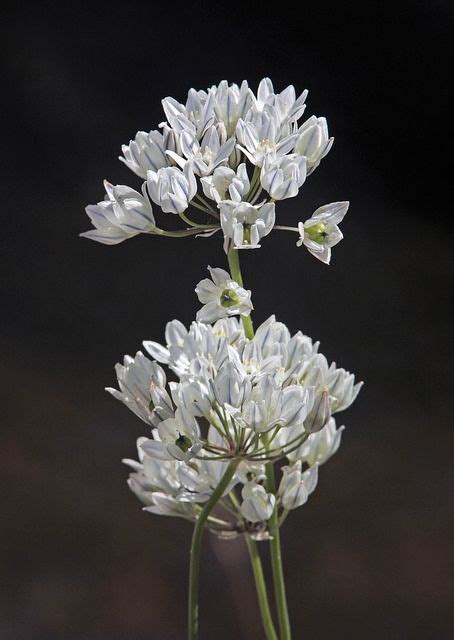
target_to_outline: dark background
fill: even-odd
[[[183,100],[189,87],[204,88],[225,78],[238,82],[246,77],[255,89],[260,78],[268,74],[280,90],[289,83],[310,90],[306,115],[325,115],[336,140],[333,150],[305,185],[301,197],[278,207],[281,223],[293,224],[326,202],[349,199],[352,205],[343,225],[345,240],[335,248],[330,268],[294,247],[295,237],[276,233],[266,238],[260,251],[243,254],[246,282],[253,291],[257,323],[273,312],[290,326],[321,340],[323,352],[367,382],[356,404],[341,419],[348,426],[339,454],[322,469],[319,487],[308,505],[292,514],[283,531],[289,598],[296,638],[445,639],[452,636],[452,556],[450,552],[449,507],[453,438],[448,412],[452,405],[452,381],[448,350],[452,324],[448,306],[452,288],[452,189],[442,182],[448,145],[448,40],[453,18],[448,2],[300,4],[298,10],[286,4],[262,5],[203,3],[31,3],[4,13],[2,44],[6,46],[6,73],[2,74],[6,120],[2,129],[1,345],[2,527],[0,636],[5,639],[66,640],[176,640],[184,637],[186,577],[191,526],[183,521],[144,514],[126,486],[127,471],[119,459],[135,455],[135,438],[147,431],[143,424],[102,390],[115,382],[113,365],[125,353],[135,353],[144,338],[160,340],[167,320],[177,317],[189,324],[198,305],[193,289],[208,265],[225,265],[219,238],[174,240],[140,237],[110,248],[77,237],[90,226],[83,207],[103,198],[102,178],[135,186],[140,182],[115,158],[137,130],[154,128],[163,118],[159,100],[168,94]],[[241,539],[230,543],[211,540],[205,549],[202,582],[202,639],[262,638],[247,558]]]

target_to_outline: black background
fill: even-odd
[[[296,638],[444,639],[450,637],[450,595],[452,584],[448,503],[452,479],[451,374],[448,353],[452,325],[448,305],[452,289],[451,188],[443,181],[448,147],[448,39],[453,17],[448,2],[400,2],[388,3],[285,4],[207,3],[33,3],[4,13],[2,44],[6,45],[6,72],[3,76],[5,120],[2,130],[1,345],[1,417],[3,482],[0,635],[7,640],[20,638],[86,640],[171,640],[184,638],[186,574],[191,526],[183,521],[147,515],[127,489],[120,458],[135,455],[135,438],[145,433],[143,424],[102,390],[114,382],[113,364],[125,353],[135,353],[144,338],[160,340],[167,320],[177,317],[189,324],[198,305],[192,288],[205,274],[205,265],[225,266],[219,238],[175,240],[140,237],[110,248],[77,237],[90,226],[83,207],[103,198],[102,179],[134,186],[140,182],[116,159],[121,147],[140,129],[153,129],[163,118],[159,99],[169,94],[183,101],[189,87],[204,88],[221,80],[248,80],[255,89],[262,76],[270,76],[279,90],[291,83],[310,90],[306,115],[325,115],[336,140],[331,152],[304,187],[300,197],[277,207],[281,224],[293,224],[326,202],[349,199],[352,205],[343,225],[345,240],[335,248],[330,268],[295,247],[295,237],[274,233],[263,241],[261,251],[243,253],[245,281],[253,291],[256,323],[274,312],[291,327],[321,340],[323,352],[367,382],[356,404],[341,418],[348,426],[340,453],[322,469],[319,485],[309,504],[291,515],[283,532],[289,596]],[[228,543],[211,540],[205,549],[202,582],[202,638],[262,638],[249,567],[242,540]]]

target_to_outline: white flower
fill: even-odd
[[[298,223],[298,228],[300,237],[297,242],[297,246],[305,245],[312,254],[324,263],[329,264],[331,256],[331,247],[335,246],[343,237],[338,225],[343,219],[348,209],[349,202],[335,202],[323,206],[317,209],[311,217],[303,223]]]
[[[159,364],[151,361],[138,350],[134,358],[128,355],[124,356],[124,364],[117,363],[115,369],[120,390],[109,387],[105,389],[132,410],[137,416],[147,423],[153,424],[152,414],[156,406],[160,407],[161,419],[173,417],[171,400],[165,390],[166,380],[165,372]]]
[[[312,405],[311,409],[308,413],[304,425],[305,432],[312,433],[317,432],[323,428],[331,417],[331,403],[328,388],[325,386],[320,386],[316,388],[312,388]]]
[[[333,413],[345,410],[353,403],[356,398],[363,383],[361,382],[355,384],[355,376],[344,369],[338,369],[333,361],[329,367],[325,356],[317,353],[311,358],[310,367],[306,373],[306,383],[316,388],[326,387],[329,393],[332,411]]]
[[[243,404],[241,412],[233,412],[232,414],[240,425],[251,428],[257,433],[266,432],[275,427],[290,429],[294,427],[302,426],[307,415],[308,407],[308,391],[299,385],[294,385],[283,388],[280,382],[275,375],[263,373],[258,379],[247,399]]]
[[[306,157],[295,154],[291,154],[274,158],[271,153],[265,157],[261,171],[260,177],[261,185],[270,195],[274,200],[280,200],[296,196],[299,190],[306,178]]]
[[[142,446],[148,439],[143,437],[138,439],[137,444],[139,462],[129,459],[123,459],[123,462],[133,469],[128,480],[128,484],[131,490],[145,506],[144,510],[160,515],[177,516],[189,519],[195,519],[198,514],[193,504],[178,501],[177,496],[181,488],[181,483],[178,478],[177,471],[180,464],[174,460],[170,461],[158,460],[145,454]]]
[[[307,174],[310,175],[320,163],[321,159],[327,155],[332,146],[334,139],[329,137],[326,118],[313,116],[301,125],[298,131],[299,135],[294,147],[294,151],[299,154],[307,157]]]
[[[259,112],[251,110],[244,120],[240,119],[237,124],[236,131],[237,140],[242,144],[236,146],[245,154],[252,164],[261,167],[265,158],[268,153],[272,153],[277,156],[284,155],[290,151],[296,140],[298,134],[291,134],[281,137],[281,128],[276,114],[273,108],[269,108],[268,110]]]
[[[241,513],[245,519],[251,522],[260,522],[268,520],[271,516],[274,510],[276,498],[273,494],[267,493],[263,486],[252,481],[247,483],[243,486],[242,493],[243,501],[241,505]]]
[[[181,464],[178,466],[177,475],[181,484],[177,499],[182,502],[202,503],[207,501],[219,482],[226,469],[228,462],[224,461],[219,461],[197,460],[192,460],[190,465],[186,464]],[[228,494],[232,489],[240,480],[239,475],[236,474],[226,489],[224,495]]]
[[[211,176],[201,178],[202,187],[205,195],[217,203],[223,200],[229,199],[235,202],[241,202],[243,196],[247,195],[250,189],[250,183],[246,169],[246,165],[242,162],[238,167],[236,172],[228,167],[220,167],[216,168]]]
[[[332,363],[328,371],[326,378],[326,383],[328,387],[331,400],[331,410],[333,414],[347,409],[355,400],[364,382],[355,383],[355,376],[349,372],[342,368],[336,368],[336,364]]]
[[[147,186],[151,199],[162,208],[163,212],[178,214],[184,212],[188,207],[190,202],[194,197],[197,191],[197,186],[194,174],[190,165],[188,164],[184,167],[183,171],[176,167],[167,167],[159,169],[157,172],[151,171],[147,172]]]
[[[190,464],[174,459],[164,460],[151,456],[146,453],[150,439],[142,437],[137,440],[137,445],[139,461],[128,459],[122,461],[134,470],[129,476],[128,483],[130,488],[145,506],[144,510],[161,515],[178,516],[193,520],[197,518],[198,512],[196,504],[206,502],[217,485],[226,469],[228,463],[223,461],[191,460]],[[236,474],[227,488],[225,494],[231,491],[235,484],[241,481],[241,476],[248,471],[247,466],[242,473]]]
[[[175,150],[175,142],[173,136],[173,131],[167,127],[162,133],[156,130],[148,132],[140,131],[136,134],[135,139],[130,141],[129,145],[122,145],[123,157],[118,157],[123,163],[141,178],[146,179],[148,170],[156,172],[160,169],[170,164],[170,159],[166,152],[168,150]]]
[[[259,110],[263,110],[267,105],[275,108],[280,118],[281,122],[288,118],[291,121],[297,121],[303,113],[305,108],[304,102],[308,94],[308,90],[304,90],[301,95],[297,98],[294,86],[290,85],[283,90],[280,94],[275,94],[273,84],[270,78],[265,78],[260,81],[257,93],[257,98],[254,99],[255,107]]]
[[[182,169],[189,162],[195,173],[200,176],[206,176],[212,173],[216,167],[227,161],[235,146],[235,139],[233,136],[224,142],[222,142],[218,129],[212,125],[205,133],[200,143],[195,135],[187,131],[182,132],[179,139],[181,150],[184,157],[172,151],[166,152]]]
[[[235,84],[228,85],[227,81],[223,79],[217,87],[213,87],[215,94],[215,112],[218,119],[223,122],[228,136],[232,136],[235,132],[236,125],[239,119],[244,117],[252,101],[252,93],[249,88],[247,81],[243,81],[240,87]]]
[[[299,460],[290,466],[284,466],[282,469],[282,477],[278,491],[279,500],[283,507],[288,510],[296,508],[302,505],[307,501],[308,497],[316,488],[318,477],[318,469],[317,465],[310,467],[303,473],[301,470],[301,461]]]
[[[290,460],[300,460],[311,466],[324,464],[338,449],[340,445],[342,432],[346,428],[343,426],[336,430],[336,422],[333,416],[324,427],[324,428],[316,433],[311,434],[307,440],[295,451],[288,456]]]
[[[168,121],[171,127],[179,134],[185,131],[200,139],[208,128],[214,123],[215,116],[214,112],[215,92],[211,90],[207,92],[189,89],[186,105],[182,105],[173,98],[169,97],[162,100],[162,105]]]
[[[238,203],[228,200],[219,203],[221,223],[225,238],[231,240],[235,248],[260,248],[259,240],[270,233],[275,223],[275,207],[274,203],[270,203],[255,205],[245,202]]]
[[[95,228],[79,235],[107,245],[114,245],[141,233],[152,233],[155,228],[155,221],[150,203],[148,198],[127,186],[121,185],[115,186],[104,180],[104,185],[106,192],[106,199],[94,205],[86,206],[86,212]]]
[[[237,282],[233,280],[228,272],[219,268],[211,268],[209,265],[208,269],[210,272],[212,280],[206,279],[199,282],[195,290],[200,301],[204,305],[201,310],[197,313],[197,320],[202,322],[211,323],[221,318],[239,314],[248,316],[253,308],[251,301],[251,292],[244,289]]]
[[[200,440],[200,430],[197,421],[184,408],[180,407],[175,412],[175,417],[166,419],[160,422],[155,432],[153,440],[148,440],[142,444],[143,450],[153,457],[164,460],[170,459],[174,459],[187,462],[192,458],[197,455],[202,447]]]

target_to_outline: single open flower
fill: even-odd
[[[254,523],[268,520],[271,516],[274,510],[276,499],[274,495],[267,492],[263,486],[253,481],[249,481],[243,486],[242,493],[243,501],[241,505],[241,513],[246,520]]]
[[[183,170],[176,167],[168,167],[162,168],[157,171],[148,171],[147,176],[147,186],[151,199],[157,204],[161,206],[163,212],[176,214],[183,213],[188,207],[190,202],[197,192],[197,186],[194,174],[191,165],[187,163]]]
[[[125,240],[141,233],[152,233],[155,228],[155,221],[151,205],[145,194],[141,194],[127,186],[123,185],[115,186],[104,180],[104,185],[106,192],[106,199],[94,205],[86,206],[86,211],[95,229],[81,233],[80,236],[94,240],[103,244],[112,245],[120,243]]]
[[[227,199],[240,203],[243,198],[249,191],[250,187],[250,183],[247,172],[245,162],[238,166],[236,172],[227,167],[220,167],[216,168],[211,176],[201,178],[202,187],[205,195],[217,203]]]
[[[308,468],[306,471],[302,472],[301,460],[297,460],[293,465],[282,467],[282,478],[279,486],[278,493],[279,499],[284,509],[290,510],[298,507],[304,504],[307,500],[309,496],[316,488],[318,477],[318,469],[317,465]]]
[[[298,227],[300,237],[296,244],[300,247],[303,243],[312,254],[324,263],[329,264],[331,257],[331,248],[342,240],[343,235],[338,226],[343,219],[349,207],[349,202],[336,202],[319,207],[310,218],[303,223],[299,222]]]
[[[251,292],[244,289],[237,282],[233,280],[228,272],[219,268],[213,268],[209,266],[208,269],[211,275],[211,280],[207,278],[199,282],[195,290],[200,301],[204,306],[197,312],[197,320],[203,322],[211,323],[222,318],[240,314],[248,316],[253,308],[251,301]]]
[[[275,219],[275,207],[274,203],[270,203],[255,205],[245,202],[238,203],[228,200],[219,203],[219,207],[221,215],[221,224],[224,234],[225,239],[233,241],[233,246],[237,249],[254,249],[260,247],[259,241],[263,237],[269,234],[273,227]]]
[[[296,196],[300,188],[303,184],[306,178],[306,157],[295,154],[291,154],[275,158],[270,153],[265,159],[262,168],[260,178],[262,187],[268,192],[273,199],[280,200]]]
[[[175,140],[173,132],[169,127],[165,127],[162,132],[155,130],[148,133],[144,131],[140,131],[136,134],[135,139],[130,141],[129,145],[122,145],[123,156],[118,157],[126,166],[143,179],[146,179],[148,170],[156,172],[160,169],[169,165],[171,161],[165,150],[175,149]]]
[[[298,131],[298,137],[294,147],[294,152],[303,155],[307,158],[307,174],[310,175],[320,163],[321,159],[325,157],[331,149],[334,139],[329,137],[326,118],[313,116],[301,125]]]

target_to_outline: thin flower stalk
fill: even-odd
[[[197,640],[199,637],[199,589],[200,567],[201,550],[204,527],[211,512],[227,488],[233,477],[236,469],[239,463],[239,459],[233,459],[229,464],[219,483],[213,492],[210,498],[198,516],[194,528],[192,539],[190,557],[189,582],[188,609],[188,640]]]

